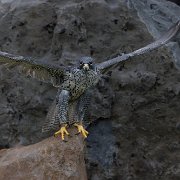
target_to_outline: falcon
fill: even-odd
[[[98,82],[103,74],[113,67],[115,65],[117,65],[123,61],[125,61],[134,56],[137,56],[153,50],[165,44],[169,41],[178,33],[180,26],[180,21],[179,21],[171,27],[164,35],[150,44],[144,47],[129,53],[121,55],[98,64],[94,60],[92,57],[83,57],[79,59],[79,64],[75,67],[66,67],[45,63],[47,62],[39,62],[32,59],[14,55],[4,52],[0,51],[0,65],[3,65],[8,68],[11,69],[18,66],[19,70],[27,75],[47,83],[51,83],[53,86],[58,88],[58,92],[55,99],[50,108],[47,115],[46,120],[42,129],[43,132],[47,132],[51,130],[57,130],[54,134],[54,136],[61,136],[62,140],[65,140],[65,136],[69,136],[68,128],[74,125],[77,129],[77,132],[82,134],[85,139],[89,133],[85,128],[84,124],[90,101],[91,95],[90,91]]]

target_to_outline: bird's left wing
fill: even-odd
[[[39,62],[34,60],[30,58],[26,58],[22,56],[18,56],[14,55],[4,52],[0,51],[0,65],[3,65],[9,69],[13,69],[14,67],[18,67],[20,71],[28,76],[30,76],[44,82],[51,83],[55,86],[60,79],[63,78],[63,77],[65,70],[63,67],[46,63],[44,62]]]
[[[106,61],[99,64],[97,64],[97,68],[103,72],[104,71],[105,71],[114,65],[120,63],[122,61],[128,60],[129,58],[134,56],[143,54],[159,47],[165,44],[173,38],[178,32],[180,28],[180,21],[179,21],[171,27],[164,35],[157,40],[150,44],[144,47],[127,54],[123,54],[122,56],[118,56],[112,59]]]

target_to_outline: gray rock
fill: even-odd
[[[162,179],[166,180],[173,179],[178,179],[178,147],[179,135],[175,129],[180,117],[179,110],[179,73],[172,62],[179,59],[172,56],[176,51],[170,52],[166,46],[150,53],[132,59],[111,70],[108,74],[109,78],[105,77],[97,86],[90,110],[90,119],[95,122],[89,127],[90,135],[87,140],[86,161],[89,179],[120,179],[124,180],[131,179]],[[12,53],[35,57],[39,60],[60,64],[68,65],[75,64],[79,56],[90,55],[100,62],[123,53],[137,49],[153,41],[153,37],[157,37],[178,19],[179,7],[163,1],[127,1],[122,0],[90,1],[77,0],[65,1],[51,1],[47,0],[39,1],[20,0],[9,2],[1,1],[0,8],[0,49]],[[9,72],[2,68],[0,72],[0,95],[1,99],[0,112],[0,147],[9,147],[21,144],[31,144],[42,140],[41,128],[49,106],[56,94],[56,89],[47,84],[23,77],[15,71]],[[177,48],[178,54],[178,43],[173,43]],[[179,40],[178,36],[175,41]]]
[[[135,0],[129,0],[128,3],[129,7],[135,9],[137,12],[138,16],[141,20],[146,26],[154,38],[158,38],[164,32],[174,23],[180,20],[180,6],[165,0],[139,0],[133,1]],[[167,45],[170,49],[173,54],[174,60],[177,67],[178,68],[180,68],[180,47],[178,43],[180,40],[180,34],[177,38],[176,36],[176,41],[168,44]]]

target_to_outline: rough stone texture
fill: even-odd
[[[142,56],[134,58],[130,61],[123,63],[108,73],[109,77],[104,77],[95,90],[90,109],[90,118],[96,120],[89,128],[90,135],[87,140],[86,157],[85,157],[88,173],[89,180],[125,180],[136,179],[140,180],[151,179],[175,180],[180,178],[180,169],[178,161],[180,149],[179,143],[180,93],[180,74],[174,66],[172,55],[175,51],[171,52],[165,47]],[[36,57],[40,60],[68,65],[75,64],[78,57],[85,55],[91,55],[99,62],[103,61],[124,52],[129,52],[145,45],[153,40],[150,34],[157,37],[177,20],[178,7],[163,1],[155,1],[96,0],[89,1],[77,0],[62,1],[34,0],[17,0],[10,3],[2,3],[0,7],[0,49],[13,53]],[[55,96],[56,90],[49,85],[43,84],[31,79],[26,79],[15,72],[11,72],[1,69],[0,78],[0,95],[1,99],[0,112],[0,144],[3,148],[20,144],[29,144],[37,142],[44,138],[40,130],[49,106]],[[144,21],[141,11],[146,8],[146,17],[149,17],[150,21]],[[150,11],[149,7],[154,7],[147,1],[155,3],[155,10]],[[154,18],[157,22],[151,21],[152,13],[157,14]],[[160,10],[168,6],[168,11]],[[162,14],[167,18],[162,20]],[[175,41],[180,41],[178,36]],[[146,26],[141,22],[143,20]]]
[[[0,150],[0,180],[23,180],[27,179],[32,180],[87,180],[86,170],[84,160],[84,152],[83,154],[84,144],[82,138],[79,136],[74,136],[73,138],[69,138],[69,142],[63,142],[58,138],[51,137],[36,144],[23,147],[19,147],[13,148],[6,150]]]
[[[178,5],[180,5],[180,1],[178,0],[167,0],[177,4]]]
[[[129,0],[127,4],[128,4],[129,8],[132,8],[136,10],[140,19],[145,23],[150,33],[156,38],[160,37],[160,36],[164,30],[168,28],[173,23],[171,22],[176,23],[179,19],[180,21],[180,7],[173,3],[163,0],[158,0],[160,1],[154,0],[139,0],[133,1],[135,0]],[[177,42],[172,42],[167,45],[171,50],[172,53],[173,51],[174,60],[177,67],[180,68],[180,46],[179,44],[180,40],[180,36],[176,37]]]

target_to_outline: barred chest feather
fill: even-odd
[[[64,79],[64,83],[62,85],[62,89],[70,91],[71,96],[71,100],[75,100],[76,99],[80,96],[88,89],[94,86],[98,83],[100,77],[100,73],[97,71],[92,70],[86,71],[81,70],[77,69],[73,69],[71,72],[67,72],[65,77]]]

